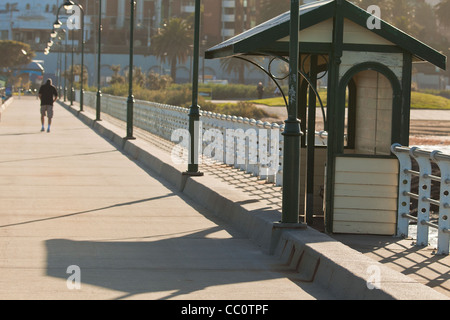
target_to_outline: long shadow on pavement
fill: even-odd
[[[77,241],[65,239],[52,239],[45,242],[47,253],[47,276],[65,279],[69,278],[68,267],[74,265],[80,267],[81,285],[88,284],[123,292],[117,299],[129,298],[140,294],[151,293],[159,299],[170,299],[193,293],[199,294],[202,299],[206,299],[201,291],[209,287],[273,280],[286,277],[286,273],[273,271],[276,261],[273,257],[265,255],[245,239],[228,238],[224,239],[212,238],[207,236],[224,229],[218,225],[204,230],[177,237],[172,235],[153,241]],[[301,286],[303,290],[311,290],[310,294],[319,298],[328,298],[325,292],[319,292],[311,285]],[[236,292],[237,296],[242,299],[242,292]],[[274,292],[274,300],[278,293]],[[264,288],[263,284],[258,288]]]

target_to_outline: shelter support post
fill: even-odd
[[[299,58],[299,28],[300,24],[299,15],[299,0],[291,0],[290,41],[290,56],[289,96],[288,117],[285,121],[284,140],[284,148],[283,185],[282,216],[281,223],[295,224],[299,223],[299,195],[300,185],[299,181],[300,169],[300,139],[302,134],[299,121],[297,117],[298,108],[298,82],[299,78],[298,74]]]
[[[307,120],[308,118],[307,149],[306,191],[305,196],[305,212],[307,224],[312,224],[313,220],[314,202],[314,185],[315,141],[315,131],[316,109],[316,96],[311,87],[310,86],[309,93],[308,113]],[[317,67],[318,59],[317,55],[311,55],[310,75],[310,79],[313,85],[315,86],[317,82]]]
[[[339,114],[345,114],[345,104],[340,109],[339,100],[342,93],[336,92],[339,85],[339,74],[340,66],[342,61],[343,49],[344,17],[342,15],[342,0],[337,0],[336,4],[336,15],[333,21],[333,49],[330,58],[330,65],[328,81],[327,125],[325,130],[328,130],[328,146],[326,170],[325,211],[325,228],[327,233],[332,233],[333,229],[333,209],[334,187],[335,161],[336,155],[343,152],[344,121],[340,122]],[[342,136],[342,139],[337,138]]]

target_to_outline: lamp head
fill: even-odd
[[[65,10],[68,11],[72,9],[74,5],[75,5],[73,1],[69,0],[66,0],[63,5]]]
[[[59,22],[58,18],[54,23],[53,25],[54,29],[58,29],[61,28],[62,24],[60,20]]]

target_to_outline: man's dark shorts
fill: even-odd
[[[41,108],[41,115],[45,117],[47,115],[48,118],[53,118],[53,106],[51,105],[42,105]]]

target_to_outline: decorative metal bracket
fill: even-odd
[[[263,52],[259,53],[264,56],[272,57],[269,62],[268,70],[259,64],[249,59],[245,58],[241,56],[235,56],[234,58],[240,59],[244,61],[248,62],[252,64],[267,75],[275,84],[280,91],[285,103],[287,109],[289,105],[288,101],[284,92],[278,81],[286,79],[289,75],[289,73],[282,77],[278,77],[274,75],[271,71],[271,66],[274,61],[278,59],[287,63],[289,63],[289,59],[282,56],[275,55]],[[305,71],[299,69],[298,72],[306,82],[307,80],[308,85],[313,91],[317,98],[320,104],[323,118],[324,122],[325,128],[327,128],[327,120],[325,111],[323,103],[321,98],[315,87],[315,86],[307,75]],[[303,69],[304,65],[305,59],[302,64],[302,69]],[[326,72],[319,79],[323,78],[325,76]]]

